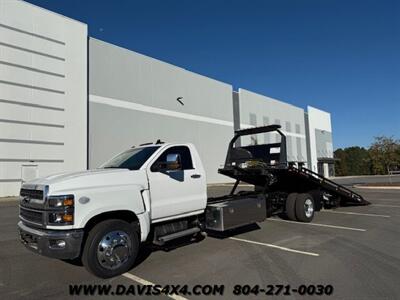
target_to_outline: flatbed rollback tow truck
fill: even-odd
[[[226,233],[242,226],[262,221],[274,215],[283,215],[292,221],[311,222],[316,211],[347,205],[368,205],[361,195],[306,168],[292,166],[287,162],[286,137],[278,124],[235,131],[235,135],[229,144],[225,164],[218,172],[235,180],[232,190],[228,195],[207,198],[206,175],[199,155],[194,145],[157,142],[133,147],[117,155],[97,169],[80,172],[58,174],[34,180],[23,184],[20,193],[20,220],[18,225],[21,242],[30,250],[49,257],[67,260],[81,260],[84,266],[95,275],[104,278],[120,275],[133,267],[141,244],[150,243],[162,246],[173,240],[184,237],[191,237],[209,232]],[[272,133],[280,134],[280,143],[240,146],[238,139],[243,136]],[[240,181],[254,186],[254,190],[236,192]]]

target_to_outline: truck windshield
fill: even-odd
[[[147,160],[160,146],[152,146],[150,147],[136,148],[130,149],[119,154],[107,162],[103,164],[100,168],[120,168],[134,170],[138,170]]]

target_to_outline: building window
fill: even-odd
[[[335,176],[334,165],[334,163],[329,163],[328,166],[328,173],[329,177],[331,177]]]
[[[320,175],[324,176],[324,166],[323,168],[324,163],[322,162],[318,162],[317,166],[318,168],[317,174],[318,173]]]
[[[270,133],[266,133],[265,135],[264,133],[264,144],[269,144],[270,142]],[[263,125],[265,126],[269,125],[269,118],[265,116],[263,118]]]
[[[257,125],[257,118],[256,114],[252,113],[250,113],[250,125],[254,126],[255,128]],[[257,145],[258,143],[257,139],[257,135],[251,135],[251,144],[253,145]]]
[[[278,133],[274,133],[275,135],[275,142],[277,143],[281,142],[281,138],[279,134]],[[281,121],[279,119],[275,119],[275,125],[281,125]]]

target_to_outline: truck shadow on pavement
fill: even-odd
[[[144,244],[140,247],[139,252],[134,265],[133,268],[145,261],[151,254],[158,251],[169,252],[175,249],[191,245],[195,243],[199,243],[205,239],[205,236],[199,234],[193,237],[184,237],[168,242],[163,245],[156,245],[149,242]]]
[[[256,223],[247,225],[234,229],[225,231],[224,233],[214,231],[206,230],[207,235],[203,235],[199,234],[194,237],[184,237],[167,243],[161,246],[159,246],[152,244],[143,245],[140,250],[136,261],[135,266],[138,265],[148,258],[153,252],[160,251],[168,252],[173,250],[179,248],[202,242],[207,236],[212,237],[210,238],[224,239],[245,233],[261,229]]]
[[[198,235],[190,237],[184,237],[168,242],[163,245],[156,245],[149,242],[141,245],[134,265],[132,269],[144,262],[154,252],[161,251],[165,252],[169,252],[175,249],[183,247],[202,242],[207,236],[218,239],[224,239],[245,233],[261,229],[256,223],[247,225],[234,229],[223,232],[211,231],[207,230],[207,235],[198,234]],[[61,260],[64,262],[72,265],[77,266],[83,267],[80,257],[72,260]]]
[[[261,229],[259,225],[255,223],[247,225],[241,227],[229,230],[223,232],[213,231],[207,231],[208,236],[219,239],[224,239],[238,235],[252,231],[259,230]]]
[[[152,244],[145,244],[141,247],[136,260],[135,264],[133,268],[145,261],[150,255],[154,252],[160,251],[169,252],[175,249],[191,245],[195,243],[200,243],[207,237],[204,235],[199,234],[194,237],[184,237],[167,243],[161,246],[156,245]],[[207,230],[207,236],[218,239],[224,239],[245,233],[262,229],[255,223],[240,227],[235,229],[229,230],[223,233],[220,232]]]

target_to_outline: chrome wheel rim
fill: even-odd
[[[304,206],[305,212],[306,217],[309,218],[313,215],[314,210],[313,205],[313,203],[311,199],[306,199],[305,202]]]
[[[112,270],[116,269],[120,267],[128,261],[132,254],[132,245],[131,240],[129,236],[126,232],[118,230],[110,232],[104,235],[100,241],[97,248],[97,259],[101,266],[107,269]]]

